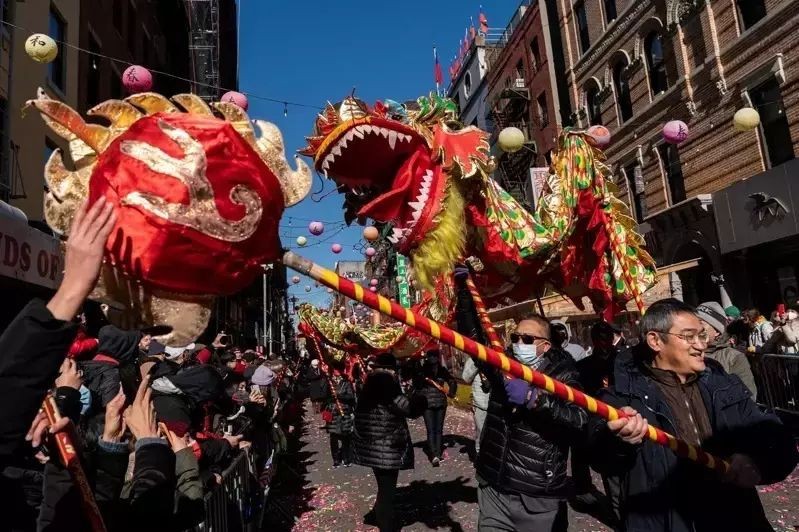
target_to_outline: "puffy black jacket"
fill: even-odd
[[[369,376],[360,395],[355,415],[355,430],[353,436],[353,448],[354,462],[367,467],[386,469],[413,469],[413,447],[406,419],[425,406],[425,400],[416,396],[410,398],[401,393],[400,387],[392,374],[377,371]]]
[[[92,413],[103,411],[106,406],[118,393],[121,381],[120,372],[117,365],[112,362],[97,360],[91,360],[89,361],[82,361],[78,363],[79,368],[83,371],[83,384],[91,391],[92,399]]]
[[[330,397],[327,408],[332,412],[332,418],[331,422],[327,424],[327,430],[331,433],[340,435],[351,434],[354,428],[354,415],[356,400],[355,393],[352,384],[343,377],[336,385],[336,392],[341,411],[332,396]]]
[[[451,375],[448,370],[440,365],[436,365],[432,367],[428,366],[423,366],[418,373],[414,376],[413,387],[416,392],[425,397],[428,409],[439,409],[447,407],[447,395],[444,394],[439,387],[446,383],[449,388],[449,396],[453,397],[457,390],[457,382]],[[429,381],[434,381],[435,385]]]
[[[309,367],[306,371],[305,375],[305,379],[308,385],[310,399],[316,401],[320,401],[326,398],[328,393],[328,386],[326,377],[322,370],[318,368]]]
[[[502,375],[496,369],[486,367],[485,371],[492,382],[489,406],[480,444],[480,452],[476,466],[478,475],[495,489],[508,493],[515,493],[539,497],[565,497],[569,495],[570,481],[567,475],[567,459],[570,445],[579,441],[587,421],[587,415],[584,410],[553,395],[541,392],[534,407],[529,409],[508,404]],[[538,370],[573,387],[579,388],[578,375],[573,358],[565,351],[552,347],[544,355],[548,361]]]
[[[668,448],[647,440],[636,446],[626,444],[608,431],[606,421],[593,417],[589,423],[589,444],[593,467],[602,473],[621,477],[621,497],[622,529],[628,532],[701,532],[722,530],[771,531],[756,490],[739,488],[723,482],[719,474],[693,462],[679,458]],[[783,480],[795,467],[798,459],[797,451],[789,432],[775,415],[762,412],[755,403],[739,378],[726,374],[718,363],[706,358],[706,370],[700,375],[698,382],[712,427],[712,436],[702,445],[703,449],[720,458],[727,458],[735,452],[750,456],[760,470],[763,485]],[[652,425],[674,434],[673,415],[657,385],[641,371],[639,361],[634,358],[617,357],[614,385],[600,393],[599,398],[616,407],[628,405],[638,411]]]

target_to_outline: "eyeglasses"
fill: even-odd
[[[665,334],[681,338],[690,344],[694,344],[698,341],[704,344],[708,343],[709,337],[707,331],[693,332],[694,331],[683,333],[673,333],[665,331],[651,331],[656,332],[661,334]]]
[[[536,340],[547,341],[547,342],[551,341],[547,338],[533,335],[513,333],[510,335],[511,343],[523,343],[529,345],[533,344]]]

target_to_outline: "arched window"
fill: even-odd
[[[666,91],[669,85],[662,37],[658,32],[653,31],[645,38],[645,49],[647,66],[649,71],[649,75],[650,85],[653,95],[657,95]]]
[[[471,73],[467,72],[464,79],[464,94],[467,99],[470,97],[471,87],[472,89],[472,84]]]
[[[624,72],[627,65],[627,60],[619,60],[613,68],[613,78],[614,86],[620,119],[620,122],[624,122],[630,119],[633,115],[633,110],[628,79]]]
[[[595,83],[591,83],[586,90],[586,103],[589,121],[590,125],[602,125],[601,105],[599,95],[600,89]]]

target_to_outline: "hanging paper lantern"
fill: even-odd
[[[374,286],[372,286],[368,289],[372,292],[376,292],[377,290],[378,289]]]
[[[593,146],[600,149],[606,148],[611,143],[611,133],[605,126],[599,125],[595,125],[588,128],[586,132],[587,141]]]
[[[123,84],[129,93],[133,94],[150,91],[153,85],[153,79],[152,75],[148,69],[139,65],[131,65],[123,72],[122,79]]]
[[[688,126],[683,122],[679,120],[673,120],[666,123],[662,131],[662,134],[665,141],[671,144],[679,144],[687,140],[689,133]]]
[[[304,236],[298,236],[296,240],[296,243],[301,247],[305,246],[307,243],[307,238]]]
[[[366,227],[363,231],[363,238],[368,241],[376,241],[379,237],[379,231],[375,226]]]
[[[294,284],[298,284],[300,281],[300,277],[298,276],[293,276],[292,279],[292,283]]]
[[[341,244],[336,243],[331,246],[331,251],[335,254],[337,254],[341,252],[343,248],[342,248]]]
[[[500,132],[498,138],[498,145],[503,152],[511,153],[521,150],[525,142],[525,137],[523,132],[519,128],[513,127],[507,127]]]
[[[40,63],[50,63],[57,57],[58,51],[57,43],[48,35],[38,33],[30,35],[26,40],[25,45],[25,52],[34,60]]]
[[[377,286],[378,284],[378,279],[374,278],[370,280],[370,286]]]
[[[221,98],[221,102],[229,102],[234,104],[238,106],[245,111],[249,110],[248,109],[248,100],[247,96],[239,92],[235,91],[227,91]]]
[[[311,234],[317,236],[321,235],[324,231],[324,224],[318,221],[314,221],[309,224],[308,229]]]
[[[749,107],[745,107],[738,110],[734,115],[734,123],[736,131],[749,131],[758,127],[760,123],[760,117],[759,113],[756,109]]]
[[[368,257],[373,257],[376,253],[376,249],[372,247],[368,247],[365,251],[365,255]]]
[[[312,288],[311,287],[310,285],[306,285],[305,290],[306,292],[310,292]]]

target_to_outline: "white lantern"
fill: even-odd
[[[25,42],[25,51],[34,60],[41,63],[50,63],[57,57],[58,51],[58,47],[56,43],[49,35],[37,33],[29,36]]]
[[[736,131],[749,131],[757,128],[760,124],[760,116],[758,111],[751,107],[745,107],[738,110],[734,115],[734,123]]]
[[[511,153],[521,150],[525,142],[525,137],[523,132],[519,128],[513,127],[507,127],[500,132],[498,138],[498,145],[503,152]]]

